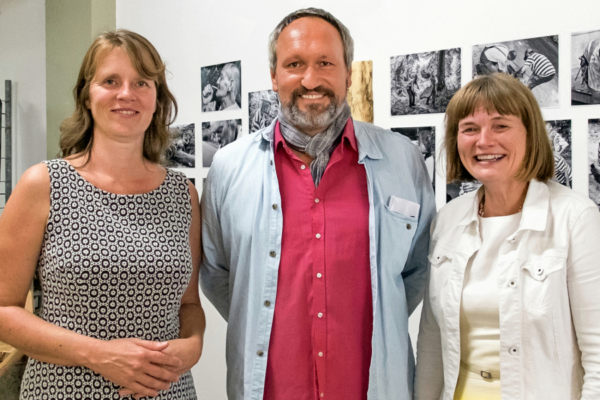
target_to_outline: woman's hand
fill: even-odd
[[[195,338],[188,339],[178,339],[167,342],[169,346],[161,352],[181,360],[182,362],[180,366],[175,366],[162,364],[157,366],[163,368],[179,376],[188,371],[196,364],[201,354],[202,348],[201,339]],[[126,387],[119,391],[120,396],[134,395],[132,396],[137,399],[144,396],[144,395],[129,387]]]
[[[167,390],[171,383],[179,381],[179,375],[171,371],[181,367],[182,361],[175,356],[162,352],[169,347],[169,342],[155,342],[132,338],[133,339],[118,339],[110,341],[101,341],[93,352],[86,366],[101,375],[107,380],[132,391],[129,393],[136,393],[136,398],[148,396],[157,397],[160,390]]]

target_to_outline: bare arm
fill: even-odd
[[[169,344],[149,342],[136,339],[121,339],[108,342],[88,337],[49,323],[23,309],[38,261],[50,208],[50,180],[45,164],[39,164],[26,171],[15,188],[0,218],[0,308],[0,340],[13,346],[33,358],[43,362],[69,366],[85,366],[100,374],[110,381],[122,386],[135,387],[139,393],[154,395],[177,379],[176,374],[152,364],[180,365],[180,360],[161,352]]]

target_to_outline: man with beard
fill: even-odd
[[[269,47],[272,87],[279,95],[282,110],[271,125],[229,145],[216,154],[204,188],[202,204],[204,258],[201,269],[203,291],[229,324],[227,337],[228,395],[229,400],[324,399],[412,399],[414,363],[408,331],[408,317],[423,298],[428,268],[429,227],[435,212],[432,186],[419,150],[404,136],[352,119],[346,96],[351,80],[353,41],[346,27],[328,12],[311,8],[294,12],[283,19],[271,35]]]

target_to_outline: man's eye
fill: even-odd
[[[291,63],[287,66],[294,68],[298,67],[299,65],[300,67],[300,63],[298,62],[293,62]]]
[[[321,65],[325,66],[334,65],[330,62],[326,61],[322,61],[321,64]]]

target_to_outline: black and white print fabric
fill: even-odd
[[[136,195],[118,195],[101,190],[87,181],[65,160],[46,161],[50,176],[51,190],[51,206],[38,265],[43,294],[41,317],[51,323],[87,336],[103,340],[123,338],[137,338],[154,341],[164,341],[178,339],[180,331],[178,314],[182,296],[189,283],[193,268],[189,243],[189,230],[191,222],[191,208],[188,184],[183,174],[169,170],[163,183],[156,189],[148,193]],[[85,367],[65,367],[30,359],[21,386],[21,400],[79,400],[120,399],[117,386]],[[169,390],[161,391],[157,399],[196,399],[192,376],[188,371]]]

